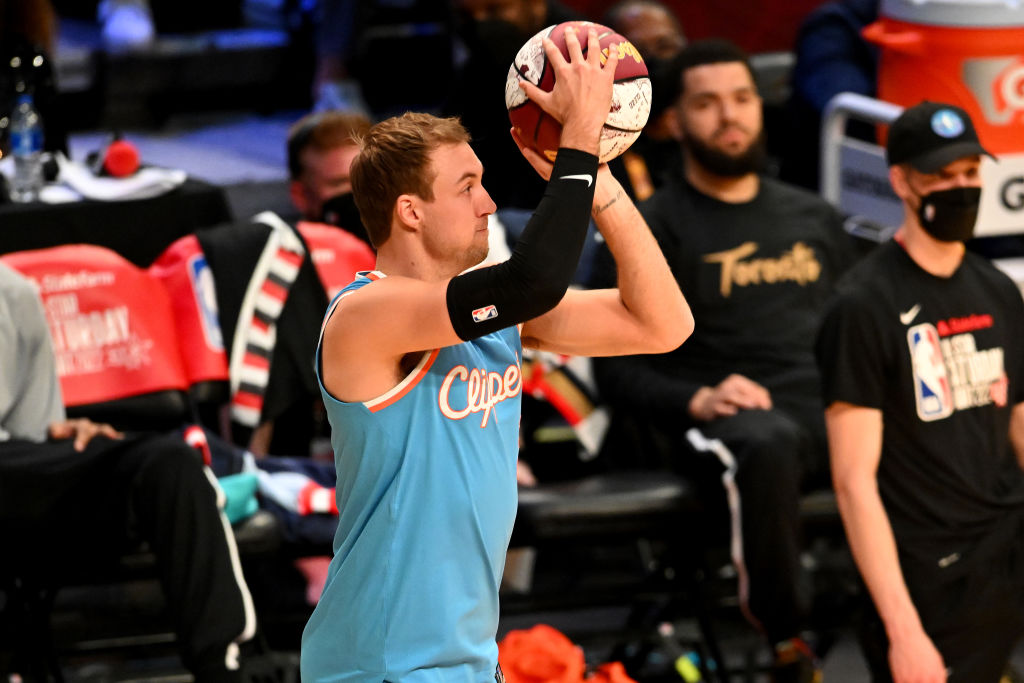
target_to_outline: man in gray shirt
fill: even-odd
[[[155,554],[183,660],[198,682],[241,682],[238,644],[252,637],[256,626],[252,602],[240,569],[230,529],[217,507],[216,494],[197,451],[186,444],[179,433],[156,435],[125,435],[84,418],[68,420],[65,415],[45,313],[33,284],[0,263],[0,556],[4,572],[36,576],[42,567],[59,582],[62,566],[74,569],[115,559],[121,552],[144,539]]]

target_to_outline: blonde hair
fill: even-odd
[[[360,141],[360,151],[351,168],[351,176],[354,198],[371,242],[377,248],[390,237],[392,211],[399,196],[403,194],[414,194],[428,201],[433,200],[432,186],[435,178],[431,165],[430,154],[442,145],[448,144],[469,143],[470,135],[458,118],[443,118],[421,113],[407,113],[382,121],[373,126]]]

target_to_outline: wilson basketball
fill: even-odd
[[[505,100],[511,121],[521,139],[553,162],[557,153],[561,128],[559,123],[528,98],[517,82],[522,78],[549,92],[553,88],[555,76],[543,48],[543,37],[549,36],[567,60],[568,52],[565,42],[565,27],[576,27],[584,57],[588,49],[587,31],[592,27],[597,29],[604,62],[613,49],[617,52],[619,59],[616,70],[611,105],[601,136],[599,157],[602,162],[606,162],[624,153],[639,135],[648,119],[651,106],[651,84],[643,58],[632,44],[621,35],[604,26],[584,21],[573,21],[547,27],[532,37],[519,51],[508,73],[505,90]]]

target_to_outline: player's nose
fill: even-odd
[[[491,198],[488,192],[483,188],[482,199],[480,205],[481,215],[492,215],[496,210],[496,205]]]

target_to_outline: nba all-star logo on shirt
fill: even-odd
[[[1008,385],[1004,362],[1004,348],[978,349],[974,331],[992,326],[992,317],[987,316],[969,316],[940,321],[935,325],[924,323],[908,328],[907,337],[912,364],[917,412],[921,421],[934,421],[949,417],[956,410],[963,410],[993,404],[1001,408],[1007,404]]]

